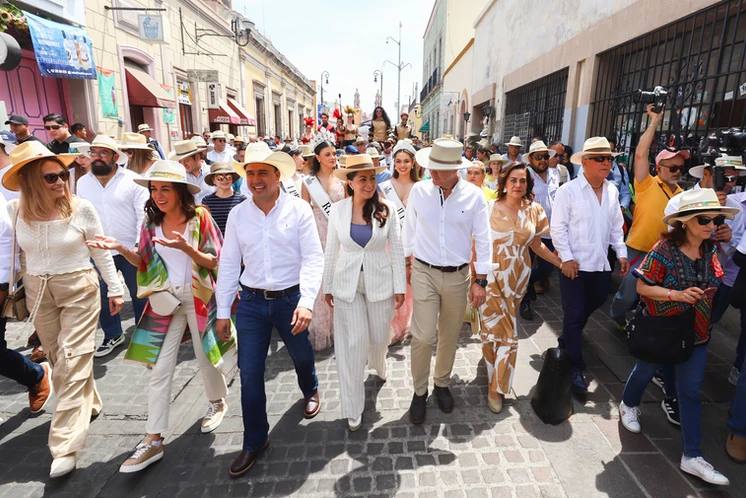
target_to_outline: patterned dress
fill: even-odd
[[[323,293],[320,291],[316,298],[312,312],[312,320],[309,326],[309,338],[314,350],[317,351],[325,350],[333,345],[333,310],[325,302]],[[318,206],[311,200],[311,205],[322,246],[325,250],[328,226],[328,219]],[[345,198],[345,192],[344,183],[333,177],[331,190],[327,192],[329,197],[332,202],[336,202]]]
[[[492,270],[488,275],[487,297],[485,302],[480,308],[480,334],[483,345],[483,354],[487,367],[490,393],[497,393],[505,396],[510,392],[516,362],[518,341],[517,337],[516,314],[521,301],[526,292],[531,272],[531,262],[529,245],[534,238],[549,230],[549,222],[541,205],[535,202],[525,202],[519,211],[515,221],[498,209],[494,202],[491,207],[490,218],[491,237],[493,242],[493,261]]]

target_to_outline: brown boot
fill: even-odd
[[[736,462],[742,464],[746,463],[746,437],[736,435],[731,432],[726,440],[725,448],[727,455]]]
[[[40,365],[44,370],[44,375],[41,381],[36,385],[29,389],[28,398],[29,396],[29,406],[31,414],[37,414],[43,410],[51,397],[53,389],[51,379],[52,370],[49,363],[44,362]]]

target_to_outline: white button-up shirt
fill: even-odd
[[[546,181],[530,166],[527,168],[533,179],[533,192],[535,197],[535,201],[539,203],[543,208],[547,217],[551,222],[552,211],[555,194],[560,185],[560,175],[558,170],[554,168],[547,168],[547,177]],[[547,233],[541,238],[550,239],[550,235]]]
[[[216,188],[207,184],[205,181],[205,176],[210,173],[210,166],[202,162],[202,164],[199,175],[194,175],[187,171],[187,181],[201,188],[199,193],[195,194],[195,203],[199,205],[206,196],[214,192]]]
[[[0,284],[9,283],[10,277],[10,269],[12,250],[12,221],[9,215],[6,201],[4,196],[0,193],[0,255],[3,255],[0,258]]]
[[[473,239],[476,246],[476,259],[475,268],[478,274],[487,274],[491,267],[492,247],[490,236],[488,208],[481,189],[459,178],[453,190],[447,199],[443,198],[441,189],[428,180],[421,181],[415,184],[409,194],[404,229],[405,256],[412,256],[435,266],[459,266],[471,260]]]
[[[113,177],[103,186],[97,177],[91,171],[81,177],[77,184],[77,195],[91,202],[99,215],[105,234],[116,239],[127,247],[132,248],[137,244],[141,227],[145,213],[144,208],[150,195],[148,189],[136,184],[133,180],[139,176],[133,172],[122,167],[118,167]]]
[[[611,244],[618,258],[627,258],[627,251],[623,236],[623,218],[618,199],[618,191],[611,181],[604,180],[600,205],[596,195],[583,174],[561,186],[556,193],[553,206],[553,215],[550,223],[551,239],[563,262],[573,260],[577,262],[581,271],[595,272],[600,271],[611,271],[607,256],[608,248]]]
[[[240,282],[243,286],[265,290],[278,291],[300,284],[301,297],[297,306],[311,310],[320,288],[323,272],[324,257],[312,210],[309,204],[301,199],[281,192],[276,204],[267,215],[255,205],[252,199],[248,199],[232,209],[227,219],[225,236],[220,259],[216,295],[218,319],[230,318],[231,307]],[[242,261],[244,265],[244,272],[240,273]]]
[[[218,152],[213,149],[207,153],[207,159],[212,163],[226,163],[231,164],[234,153],[235,155],[235,150],[227,146],[222,152]]]

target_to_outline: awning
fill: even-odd
[[[228,124],[236,125],[240,124],[240,118],[230,106],[225,101],[221,101],[218,108],[212,108],[208,110],[209,123]]]
[[[175,107],[175,102],[166,90],[164,90],[158,82],[145,72],[139,69],[129,67],[125,67],[128,96],[130,105],[134,105],[146,107],[151,107],[170,108]]]
[[[239,125],[250,126],[255,126],[256,122],[242,106],[234,99],[228,98],[227,101],[228,104],[239,117],[240,121]]]
[[[428,119],[420,128],[419,131],[422,132],[429,132],[430,128],[429,121]]]

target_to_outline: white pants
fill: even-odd
[[[148,418],[145,431],[150,434],[160,434],[168,431],[168,422],[171,399],[172,380],[176,365],[179,348],[186,327],[190,330],[194,353],[201,373],[207,399],[211,401],[215,401],[225,398],[227,394],[227,388],[225,379],[220,371],[212,365],[203,350],[194,305],[191,287],[174,289],[176,294],[180,299],[181,304],[172,317],[166,336],[156,363],[152,369],[150,380],[148,396]]]
[[[366,361],[369,367],[377,372],[380,377],[386,379],[386,357],[390,336],[389,324],[393,313],[393,298],[370,303],[365,296],[364,280],[361,274],[355,296],[352,302],[345,302],[341,300],[335,300],[334,318],[335,346],[340,392],[342,416],[346,418],[357,418],[363,413],[365,402],[365,394],[364,381]]]

